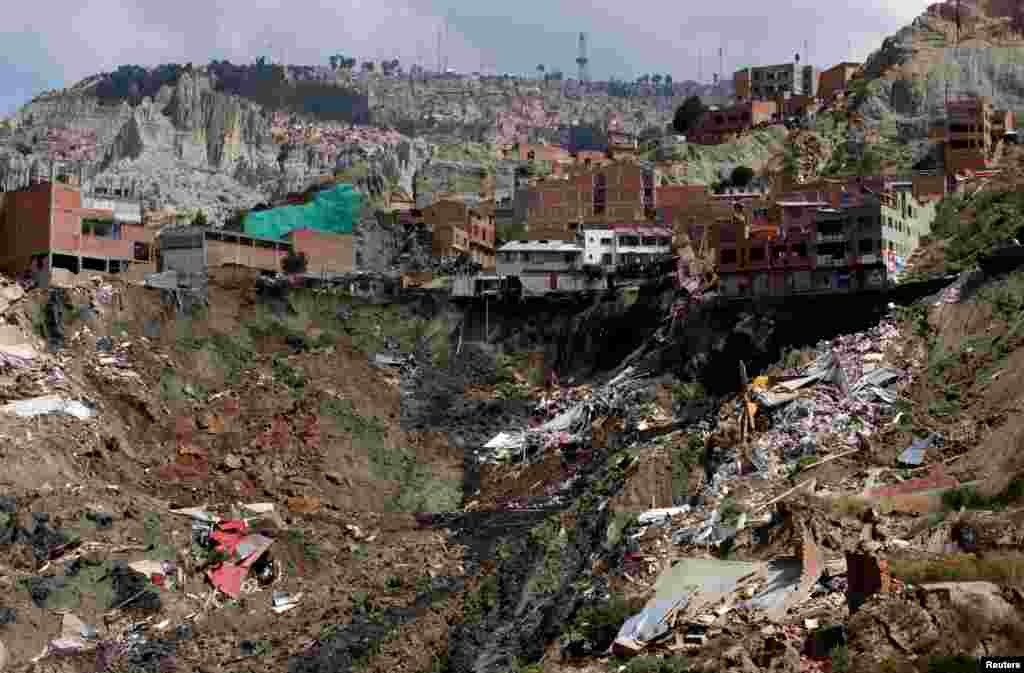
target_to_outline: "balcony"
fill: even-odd
[[[819,268],[842,267],[847,266],[847,261],[845,257],[835,257],[818,255],[816,258],[816,266]]]
[[[836,233],[830,234],[818,233],[815,240],[819,243],[840,243],[848,240],[847,234],[843,233]]]

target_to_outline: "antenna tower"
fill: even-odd
[[[724,81],[724,49],[721,47],[719,47],[719,51],[720,67],[718,80],[720,82]]]
[[[578,56],[576,60],[578,67],[578,82],[585,83],[589,82],[589,60],[587,56],[587,43],[586,34],[581,32],[578,39]]]

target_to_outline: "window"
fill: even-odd
[[[564,253],[563,257],[565,264],[572,264],[575,260],[575,253],[568,252],[570,253]]]
[[[874,249],[874,239],[861,239],[859,242],[859,254],[870,254]]]
[[[110,220],[106,220],[87,218],[83,218],[81,234],[92,237],[116,240],[121,240],[121,225]]]
[[[658,237],[643,237],[641,240],[641,245],[649,247],[653,247],[658,245]]]
[[[150,246],[148,243],[140,242],[135,242],[133,246],[133,256],[136,261],[148,261],[150,258]]]
[[[602,260],[601,260],[603,265],[611,265],[612,263],[612,255],[609,253],[604,253],[602,256]]]
[[[723,250],[721,254],[721,258],[722,264],[735,264],[737,260],[737,252],[734,248],[729,250]]]
[[[604,237],[600,239],[600,244],[609,246],[612,245],[612,238],[608,237]]]

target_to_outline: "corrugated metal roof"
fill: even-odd
[[[576,244],[564,241],[516,241],[505,244],[498,249],[499,252],[509,252],[522,251],[537,252],[541,251],[560,252],[578,252],[582,253],[583,249]]]

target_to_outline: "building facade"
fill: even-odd
[[[688,140],[697,144],[708,145],[715,145],[727,142],[756,126],[771,122],[779,113],[779,105],[777,101],[748,100],[726,108],[710,111],[705,114],[696,128],[688,136]]]
[[[5,194],[3,211],[0,219],[0,269],[13,274],[32,269],[64,268],[76,273],[84,271],[122,272],[133,264],[151,263],[153,259],[153,234],[142,225],[140,204],[120,199],[94,199],[83,195],[76,187],[56,182],[39,182],[25,189]]]
[[[653,169],[630,163],[616,163],[611,165],[583,172],[564,180],[545,180],[529,187],[527,193],[527,229],[530,240],[549,240],[574,242],[581,228],[593,225],[608,225],[620,222],[633,222],[654,218],[656,177]]]
[[[902,265],[930,229],[935,216],[937,199],[917,200],[912,183],[883,183],[882,190],[851,184],[842,189],[783,194],[766,219],[736,217],[717,224],[717,257],[721,291],[728,296],[763,295],[783,295],[805,292],[848,292],[881,288],[902,270]],[[778,224],[771,222],[778,215]]]
[[[590,276],[583,269],[583,247],[572,242],[545,240],[541,241],[516,241],[503,245],[497,252],[496,268],[498,276],[517,276],[522,284],[524,294],[530,295],[600,289],[603,285],[601,279]]]
[[[486,269],[494,268],[495,261],[495,217],[493,209],[485,207],[471,207],[460,201],[450,200],[441,200],[422,210],[423,221],[432,230],[432,255],[436,257],[457,257],[464,254],[468,255]]]
[[[945,142],[944,153],[946,172],[953,173],[969,170],[985,170],[991,167],[995,158],[996,147],[1002,140],[1007,131],[1013,128],[1013,112],[994,110],[990,99],[984,96],[948,101],[945,131]]]
[[[854,75],[860,67],[860,64],[849,62],[842,62],[832,67],[821,72],[819,80],[819,89],[818,94],[821,98],[826,100],[841,92],[847,90]]]
[[[179,227],[162,231],[156,238],[159,251],[157,271],[174,271],[187,274],[205,273],[208,268],[227,265],[236,265],[268,272],[282,272],[282,261],[295,249],[291,241],[283,241],[252,236],[239,232],[231,232],[203,227]]]
[[[734,73],[734,83],[737,99],[741,101],[762,100],[772,100],[785,93],[796,95],[816,96],[818,92],[818,76],[817,69],[809,65],[800,65],[798,57],[793,63],[745,68]]]
[[[671,254],[671,230],[663,227],[653,226],[647,223],[639,223],[585,228],[582,233],[583,252],[583,264],[601,266],[605,271],[610,271],[622,265],[647,263]]]

